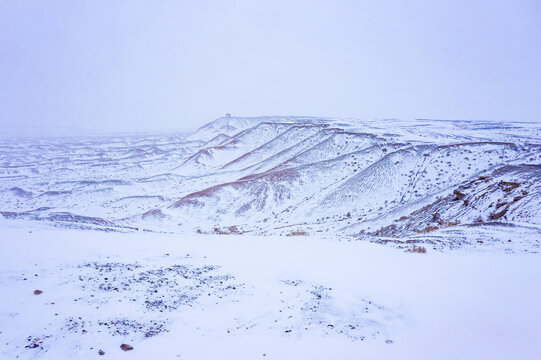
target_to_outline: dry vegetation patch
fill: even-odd
[[[420,253],[426,253],[426,248],[425,248],[421,246],[413,245],[413,247],[407,249],[405,252]]]
[[[309,233],[301,229],[296,229],[298,230],[293,230],[286,236],[308,236],[309,234]]]

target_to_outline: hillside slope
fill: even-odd
[[[406,239],[426,234],[432,236],[451,229],[482,228],[504,224],[541,231],[541,218],[539,168],[541,164],[541,126],[528,123],[502,123],[430,120],[363,120],[297,117],[268,117],[248,118],[224,117],[205,125],[189,136],[122,136],[83,138],[18,139],[4,141],[0,147],[0,212],[5,218],[47,221],[58,226],[181,232],[253,232],[258,234],[325,233],[361,237]]]

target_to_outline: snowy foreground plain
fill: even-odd
[[[221,118],[187,135],[125,135],[52,138],[0,139],[0,359],[91,359],[95,358],[166,359],[540,359],[541,350],[541,254],[541,128],[538,124],[423,120],[356,120],[298,117]]]
[[[377,244],[315,237],[279,237],[204,235],[195,236],[143,233],[127,234],[41,228],[26,223],[4,222],[1,227],[0,258],[0,335],[2,359],[65,359],[100,358],[99,350],[105,351],[103,358],[268,359],[360,359],[537,359],[541,351],[541,287],[538,278],[541,271],[539,254],[507,254],[500,252],[471,252],[467,251],[411,253]],[[120,344],[129,344],[134,350],[123,352]],[[35,290],[44,292],[34,296]]]

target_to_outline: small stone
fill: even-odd
[[[39,295],[43,293],[43,291],[39,290],[35,290],[34,293],[35,295]]]
[[[133,347],[127,344],[123,344],[119,347],[124,351],[128,351],[133,350]]]
[[[393,344],[393,341],[388,339],[386,341],[387,344]]]
[[[99,355],[101,356],[105,354],[105,352],[104,351],[100,349],[98,352]]]

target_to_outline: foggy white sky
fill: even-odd
[[[250,1],[97,1],[37,1],[1,0],[0,8],[0,125],[48,129],[56,127],[72,127],[106,131],[184,130],[194,128],[229,112],[235,115],[293,115],[510,120],[541,122],[541,1],[467,1],[296,1],[292,0]]]

